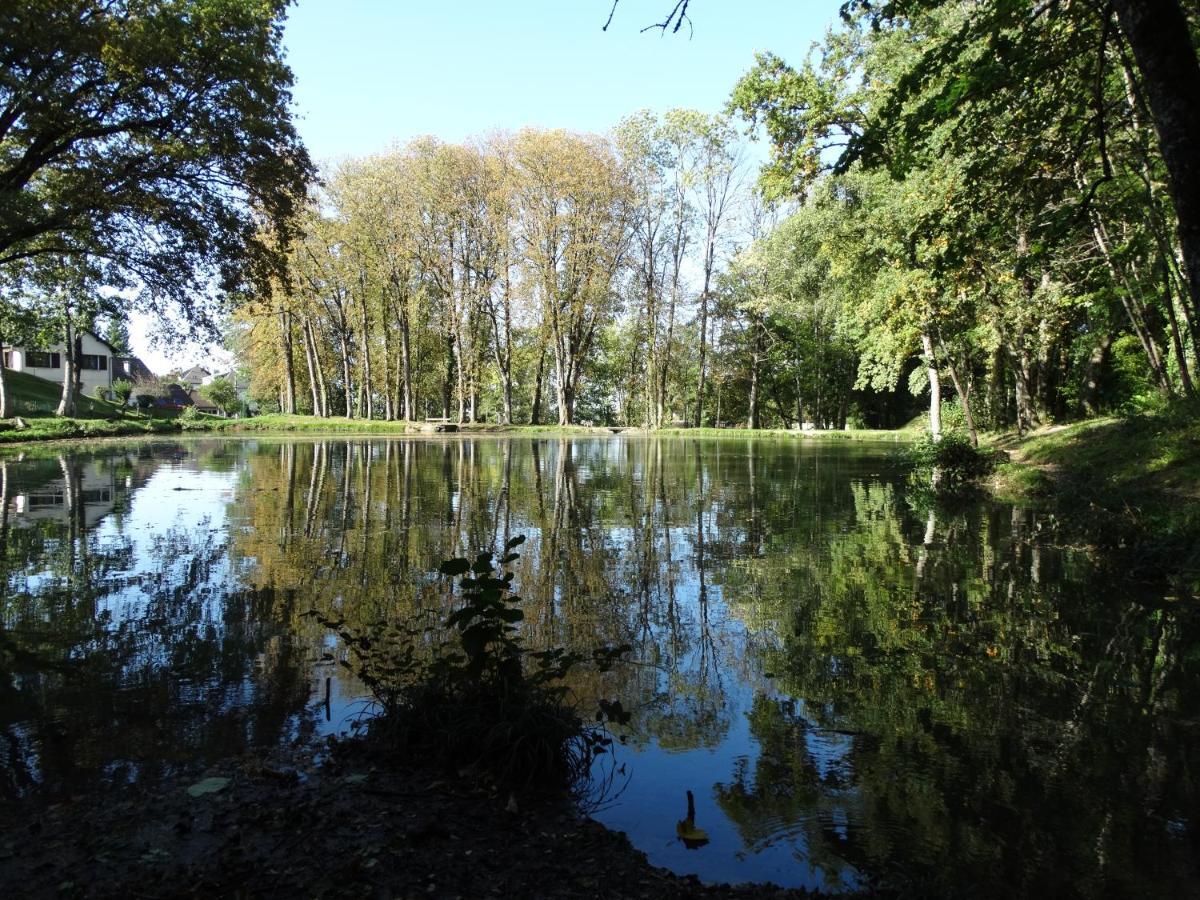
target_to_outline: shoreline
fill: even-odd
[[[491,423],[438,423],[272,415],[244,419],[196,418],[59,419],[54,417],[26,419],[26,428],[0,427],[0,447],[54,442],[164,436],[195,433],[238,435],[361,435],[385,437],[447,436],[616,437],[771,438],[801,440],[905,443],[915,439],[912,432],[897,430],[818,430],[722,428],[668,428],[653,430],[640,427],[565,425],[503,425]]]
[[[1006,458],[983,484],[989,496],[1001,502],[1033,504],[1054,513],[1062,533],[1086,545],[1126,575],[1145,582],[1161,582],[1169,588],[1171,598],[1200,594],[1200,421],[1184,411],[1105,419],[1042,428],[1021,437],[1013,434],[992,436],[987,445],[1003,452]]]
[[[644,898],[804,898],[822,894],[766,884],[709,884],[653,866],[624,836],[581,814],[562,798],[506,795],[473,780],[435,769],[378,764],[355,737],[340,742],[322,759],[316,746],[277,752],[266,758],[225,759],[206,768],[177,772],[152,785],[126,784],[66,797],[0,801],[0,884],[21,885],[23,897],[232,896]]]

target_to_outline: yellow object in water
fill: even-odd
[[[706,831],[695,826],[695,813],[694,798],[692,792],[687,790],[687,815],[685,819],[678,821],[676,827],[677,835],[683,843],[687,849],[697,849],[709,843],[709,837]]]

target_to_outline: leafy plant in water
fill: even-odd
[[[311,612],[343,639],[353,660],[342,661],[370,690],[383,711],[369,727],[369,735],[391,751],[424,759],[437,759],[457,770],[472,769],[511,789],[538,787],[581,791],[595,761],[610,750],[614,741],[604,722],[626,725],[631,717],[618,701],[600,701],[594,723],[584,722],[572,703],[565,679],[572,669],[584,663],[606,672],[629,652],[630,647],[600,647],[585,655],[558,648],[541,651],[526,650],[521,633],[521,598],[512,592],[513,573],[504,569],[520,557],[514,550],[524,542],[523,536],[509,540],[498,563],[491,552],[442,562],[440,574],[457,582],[462,601],[439,626],[410,628],[391,623],[360,630]]]

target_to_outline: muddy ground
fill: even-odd
[[[449,777],[434,769],[384,767],[343,744],[321,757],[230,761],[203,771],[184,772],[150,787],[135,785],[109,787],[77,797],[31,797],[0,803],[0,897],[309,897],[566,898],[803,897],[811,894],[765,886],[710,886],[653,867],[624,837],[581,815],[566,800],[506,795],[469,778]]]

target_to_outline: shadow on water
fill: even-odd
[[[936,894],[1188,893],[1196,890],[1199,659],[1194,611],[1120,585],[1083,555],[1056,549],[1036,513],[979,499],[946,510],[911,495],[890,449],[788,441],[516,438],[467,440],[257,440],[148,443],[1,461],[0,661],[9,673],[0,684],[0,791],[82,790],[103,780],[133,780],[346,727],[361,690],[321,658],[342,653],[303,612],[312,608],[355,624],[418,618],[446,608],[446,589],[432,574],[441,559],[528,535],[517,575],[531,648],[632,643],[636,659],[620,671],[582,676],[571,687],[585,710],[606,696],[635,711],[621,761],[631,775],[625,793],[598,817],[623,831],[657,863],[714,880],[763,880],[835,890],[867,884],[914,885]],[[688,813],[707,841],[689,849],[676,828],[689,790]],[[319,709],[326,677],[334,679],[333,713]]]

